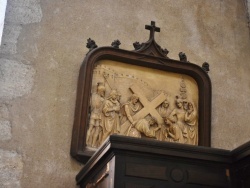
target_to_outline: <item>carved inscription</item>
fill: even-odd
[[[162,72],[158,70],[152,70],[148,68],[124,64],[106,60],[98,63],[93,72],[92,89],[90,103],[90,116],[86,139],[86,146],[94,149],[99,147],[106,139],[110,134],[117,134],[140,138],[147,138],[156,139],[161,141],[182,143],[185,144],[198,145],[198,89],[195,81],[191,78],[185,75]]]

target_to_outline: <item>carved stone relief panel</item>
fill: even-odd
[[[171,59],[168,56],[169,51],[157,44],[154,38],[155,32],[160,32],[160,28],[156,26],[153,20],[150,25],[146,25],[145,29],[150,30],[149,40],[143,43],[137,42],[133,43],[135,49],[131,51],[123,50],[118,47],[122,43],[118,40],[113,41],[110,47],[98,47],[94,40],[88,38],[86,47],[90,49],[82,64],[79,74],[75,113],[74,124],[72,132],[71,155],[80,162],[86,162],[94,153],[106,139],[109,135],[114,134],[122,135],[123,138],[131,137],[146,138],[163,142],[172,142],[204,146],[210,146],[211,136],[211,82],[208,75],[209,65],[206,61],[201,67],[188,61],[186,54],[182,52],[179,53],[180,61]]]
[[[86,144],[89,149],[96,149],[104,142],[109,135],[116,134],[141,138],[147,138],[154,139],[165,142],[174,142],[194,145],[198,145],[198,118],[199,94],[197,82],[191,77],[183,74],[168,72],[150,68],[144,67],[108,60],[100,60],[94,65],[90,101],[90,111],[86,137]]]

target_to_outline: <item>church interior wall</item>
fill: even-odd
[[[0,187],[42,187],[75,187],[75,176],[83,166],[73,159],[69,155],[74,115],[78,75],[80,66],[87,52],[86,43],[88,38],[95,40],[98,46],[110,46],[111,42],[117,39],[121,41],[120,49],[133,50],[134,41],[144,42],[148,40],[148,31],[143,28],[153,20],[161,28],[161,32],[156,34],[156,41],[163,47],[170,51],[168,56],[173,59],[178,59],[178,52],[185,52],[190,62],[201,66],[205,61],[211,65],[209,74],[212,84],[212,112],[211,147],[231,150],[248,141],[250,133],[250,76],[250,40],[249,23],[245,0],[177,0],[149,0],[145,1],[139,0],[84,0],[67,1],[35,0],[8,0],[2,42],[0,50]]]

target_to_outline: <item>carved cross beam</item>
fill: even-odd
[[[151,101],[148,100],[145,96],[143,92],[140,88],[135,85],[132,85],[130,88],[132,92],[138,95],[139,99],[143,106],[143,108],[137,113],[133,116],[131,117],[136,121],[146,117],[149,114],[153,117],[157,119],[158,124],[162,124],[163,123],[163,119],[160,115],[156,109],[158,106],[166,100],[166,96],[162,93],[156,97],[156,98]],[[127,121],[121,125],[121,133],[125,133],[130,125],[130,123],[131,122]]]

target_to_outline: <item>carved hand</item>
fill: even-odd
[[[117,112],[119,112],[120,108],[121,107],[114,107],[113,110]]]

